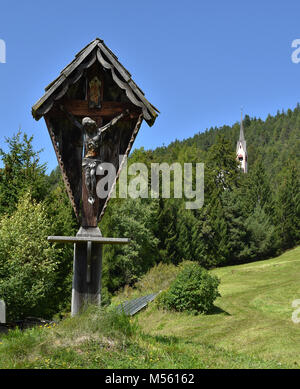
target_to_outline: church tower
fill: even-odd
[[[247,161],[247,154],[246,143],[244,135],[243,120],[242,112],[241,111],[241,115],[240,134],[239,139],[237,142],[236,155],[237,153],[237,160],[240,162],[241,168],[245,174],[248,170]]]

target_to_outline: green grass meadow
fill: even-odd
[[[274,259],[215,269],[210,271],[222,280],[219,289],[221,296],[216,300],[214,312],[208,315],[199,315],[195,316],[183,313],[169,312],[158,309],[154,301],[144,310],[132,318],[115,314],[113,309],[100,310],[92,306],[80,316],[73,318],[66,318],[56,325],[34,328],[23,332],[19,330],[11,331],[0,339],[0,368],[48,368],[52,369],[81,368],[103,369],[108,368],[180,368],[184,369],[219,368],[260,368],[264,369],[299,368],[300,324],[292,322],[293,300],[300,299],[300,246]],[[113,304],[167,288],[181,268],[173,265],[158,265],[142,278],[134,289],[127,287],[114,298]]]
[[[139,316],[139,322],[143,330],[148,333],[163,335],[172,335],[183,340],[202,343],[231,352],[243,353],[266,360],[297,367],[300,365],[299,347],[300,339],[300,324],[292,322],[292,314],[295,309],[292,305],[293,300],[300,298],[300,246],[276,258],[237,266],[233,266],[215,269],[211,272],[220,278],[221,282],[219,289],[221,296],[215,301],[216,308],[215,313],[208,315],[191,316],[184,314],[161,312],[152,307]]]

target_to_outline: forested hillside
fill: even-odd
[[[264,168],[267,174],[274,179],[279,177],[279,173],[290,157],[299,165],[300,158],[300,105],[298,104],[294,110],[288,109],[287,112],[277,112],[276,116],[269,115],[265,121],[245,115],[244,122],[245,136],[247,143],[248,159],[250,171],[258,158],[263,158]],[[239,137],[240,123],[238,122],[231,127],[226,125],[219,128],[211,128],[203,132],[199,132],[192,137],[185,140],[172,142],[168,147],[157,148],[154,152],[155,158],[170,158],[167,156],[178,157],[184,154],[182,150],[191,148],[207,152],[211,146],[215,143],[219,135],[223,135],[230,143],[233,151],[235,151],[236,143]]]
[[[209,268],[268,258],[300,243],[300,106],[262,120],[245,116],[244,124],[248,153],[249,174],[243,174],[238,167],[235,152],[240,123],[230,127],[212,128],[183,141],[175,141],[168,146],[150,150],[138,149],[133,152],[128,163],[143,162],[150,166],[154,162],[205,163],[204,205],[201,209],[189,210],[185,208],[185,199],[112,199],[100,224],[103,236],[132,237],[132,244],[124,246],[106,246],[104,252],[103,286],[104,302],[109,301],[110,295],[126,284],[132,285],[150,268],[160,262],[177,264],[184,260],[196,261],[204,267]],[[0,295],[6,301],[10,319],[31,315],[50,317],[59,311],[69,310],[71,287],[73,251],[72,246],[47,243],[47,235],[74,235],[79,229],[57,168],[47,177],[46,167],[39,162],[39,152],[32,149],[32,139],[19,132],[14,138],[8,140],[8,152],[0,151],[4,167],[0,172]]]
[[[169,146],[147,151],[143,149],[135,150],[131,157],[131,162],[144,162],[149,166],[155,162],[205,163],[205,197],[204,206],[198,210],[186,210],[182,199],[170,199],[112,200],[102,225],[106,234],[133,236],[134,245],[112,251],[106,253],[107,286],[113,290],[125,280],[129,284],[152,264],[160,261],[178,263],[184,259],[197,261],[207,268],[228,264],[233,264],[270,257],[296,245],[300,238],[300,189],[299,185],[300,159],[300,105],[293,110],[278,112],[276,116],[268,116],[265,121],[245,115],[244,130],[247,143],[249,174],[242,174],[237,167],[235,151],[240,129],[240,124],[209,129],[183,141],[174,141]]]

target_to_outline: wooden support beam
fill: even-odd
[[[59,101],[59,105],[64,105],[65,110],[69,112],[75,116],[96,118],[101,117],[105,118],[113,117],[123,112],[128,109],[130,113],[124,120],[130,120],[138,117],[142,110],[130,103],[126,103],[111,101],[103,101],[101,104],[101,108],[89,108],[88,101],[84,100],[62,100],[64,101]],[[57,102],[48,114],[48,116],[63,117],[64,113],[60,110]]]
[[[98,227],[92,228],[87,228],[81,227],[76,236],[49,236],[47,241],[70,243],[74,243],[74,254],[73,277],[72,293],[71,314],[73,316],[79,313],[85,308],[87,304],[92,304],[101,305],[101,285],[102,263],[102,248],[103,244],[124,244],[129,243],[130,239],[122,238],[108,238],[102,237],[101,232]]]
[[[47,240],[51,242],[64,243],[81,243],[92,242],[98,244],[126,244],[130,243],[130,239],[128,238],[112,238],[97,236],[96,237],[90,236],[49,236]]]

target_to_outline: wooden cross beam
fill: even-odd
[[[130,243],[130,239],[128,238],[111,238],[99,236],[87,236],[89,237],[83,236],[48,236],[48,241],[52,242],[63,243],[79,243],[92,242],[96,244],[125,244]]]
[[[87,243],[86,249],[87,247],[86,258],[87,265],[86,274],[86,283],[89,284],[91,283],[91,278],[92,256],[92,244],[97,244],[101,245],[106,244],[126,244],[130,243],[130,238],[113,238],[103,237],[99,235],[91,236],[86,236],[83,235],[79,236],[48,236],[48,241],[52,242],[61,243],[69,243],[82,244]],[[85,258],[85,256],[82,257]],[[101,253],[101,248],[100,251]]]
[[[119,114],[129,109],[130,114],[123,120],[130,120],[139,116],[142,110],[138,108],[131,103],[120,102],[110,101],[103,101],[101,104],[101,108],[90,108],[87,100],[65,100],[59,102],[59,105],[63,105],[66,111],[70,112],[72,115],[80,117],[90,117],[98,122],[99,122],[99,119],[106,118],[110,118]],[[60,109],[57,103],[48,114],[47,116],[57,118],[64,117],[64,113]]]
[[[99,228],[88,228],[86,229],[81,227],[76,236],[48,236],[48,242],[65,243],[74,243],[74,268],[72,294],[72,316],[80,312],[83,307],[88,303],[93,303],[100,304],[101,300],[101,285],[102,263],[102,248],[103,244],[126,244],[130,243],[130,238],[112,238],[102,237]]]

